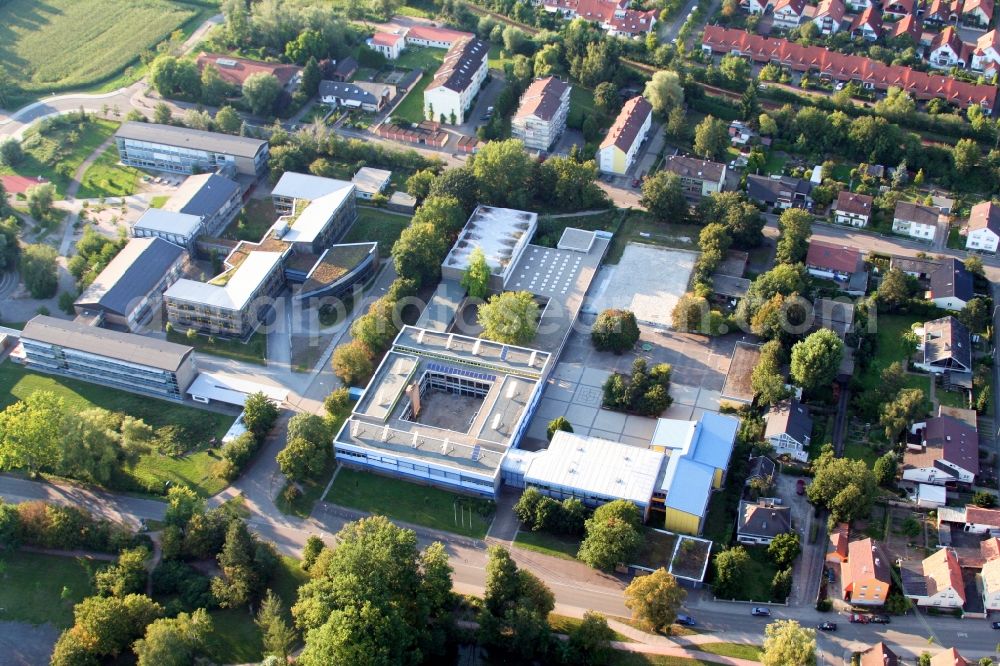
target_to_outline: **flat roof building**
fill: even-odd
[[[480,205],[472,214],[442,265],[442,276],[446,279],[461,280],[475,249],[481,249],[491,270],[490,289],[497,291],[505,288],[513,272],[512,268],[518,261],[536,230],[538,215],[532,212]]]
[[[21,340],[26,366],[39,371],[63,375],[95,383],[172,400],[183,400],[185,391],[197,374],[192,347],[151,338],[93,327],[87,324],[39,315],[30,320],[23,329]]]
[[[161,124],[127,121],[114,133],[121,162],[130,166],[181,173],[211,172],[226,167],[234,168],[236,173],[257,178],[265,174],[268,168],[269,150],[268,141]]]
[[[488,497],[496,497],[501,480],[501,463],[509,451],[516,447],[525,432],[540,399],[543,380],[550,368],[549,353],[460,335],[404,326],[333,442],[340,463]]]
[[[181,276],[186,256],[183,248],[159,238],[131,239],[75,301],[74,308],[78,315],[90,316],[97,315],[102,323],[135,332],[154,319],[159,324],[162,302],[162,294]]]
[[[197,237],[203,233],[204,228],[201,216],[153,208],[146,210],[134,224],[130,226],[131,235],[136,238],[159,238],[184,248],[189,252],[193,254]]]
[[[370,200],[377,194],[383,193],[389,185],[392,174],[389,170],[380,169],[369,167],[361,167],[351,181],[355,186],[355,192],[358,199]]]

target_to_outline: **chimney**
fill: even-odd
[[[406,388],[405,392],[410,401],[412,414],[414,418],[418,417],[421,409],[419,388],[416,383],[411,383]]]

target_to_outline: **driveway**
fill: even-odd
[[[814,518],[814,509],[805,496],[801,496],[796,493],[796,484],[801,477],[779,473],[776,482],[774,494],[781,499],[782,503],[790,508],[795,531],[799,533],[802,546],[802,554],[796,561],[793,568],[793,584],[791,596],[788,600],[790,605],[811,605],[815,600],[822,572],[822,563],[825,557],[827,540],[824,520]],[[813,523],[817,523],[817,536],[814,543],[808,542]]]

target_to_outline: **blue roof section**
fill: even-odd
[[[668,476],[672,473],[672,478],[664,479],[664,485],[667,489],[667,496],[665,502],[665,507],[696,516],[704,517],[711,492],[715,471],[712,466],[700,463],[685,457],[679,457],[674,465],[668,465]]]
[[[696,439],[688,455],[697,461],[723,470],[727,468],[730,460],[740,419],[729,416],[710,412],[705,412],[698,423],[696,433]]]
[[[241,190],[239,184],[225,177],[215,174],[208,174],[203,177],[193,176],[189,177],[192,183],[198,184],[198,180],[204,180],[199,187],[190,193],[190,197],[180,205],[177,212],[205,217],[215,215],[232,198]]]

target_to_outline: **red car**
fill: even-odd
[[[868,616],[859,614],[849,614],[849,621],[853,623],[868,624],[869,620]]]
[[[806,490],[806,485],[805,480],[801,478],[796,481],[796,491],[797,495],[804,495]]]

